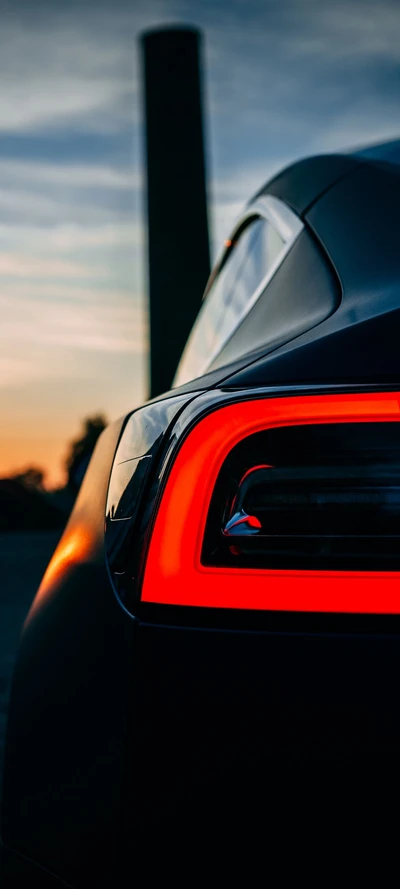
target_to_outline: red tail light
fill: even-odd
[[[142,601],[161,604],[259,610],[376,613],[400,613],[400,503],[400,413],[398,393],[349,394],[269,398],[231,404],[206,415],[187,436],[179,450],[166,483],[150,541],[141,595]]]

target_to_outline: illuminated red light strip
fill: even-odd
[[[254,472],[264,469],[270,469],[275,467],[271,464],[261,464],[253,466],[245,472],[239,483],[239,488],[241,487],[246,478]]]
[[[163,604],[220,608],[315,612],[400,613],[400,572],[367,572],[272,570],[207,567],[200,564],[201,549],[210,501],[219,471],[227,455],[238,442],[254,433],[279,426],[349,422],[377,422],[400,421],[399,393],[377,393],[275,398],[241,402],[218,409],[201,420],[183,443],[171,470],[157,516],[149,549],[141,597],[142,601]]]

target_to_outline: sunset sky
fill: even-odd
[[[47,468],[49,485],[62,481],[62,462],[68,440],[79,432],[80,421],[86,414],[102,411],[112,420],[141,403],[147,396],[147,325],[142,132],[138,35],[150,26],[181,23],[199,26],[204,32],[204,48],[208,184],[213,255],[246,199],[275,171],[297,157],[400,137],[400,4],[395,0],[263,0],[131,0],[24,3],[14,0],[0,5],[0,476],[33,463]]]

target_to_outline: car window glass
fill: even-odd
[[[201,374],[222,347],[246,312],[251,299],[273,267],[285,246],[285,242],[268,220],[260,216],[254,216],[247,222],[232,243],[228,242],[228,251],[217,276],[209,291],[190,336],[179,367],[174,385],[178,385]]]

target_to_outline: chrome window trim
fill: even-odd
[[[246,211],[241,216],[239,222],[235,227],[235,231],[240,227],[247,218],[253,215],[258,215],[263,217],[269,221],[279,234],[286,244],[293,243],[305,226],[301,220],[284,202],[277,198],[269,195],[265,195],[258,198],[248,206]]]
[[[216,263],[214,272],[209,279],[203,298],[203,302],[187,342],[173,382],[173,387],[179,386],[199,377],[206,373],[260,297],[291,249],[304,227],[303,222],[291,209],[278,198],[264,194],[248,205],[237,221],[228,240],[233,241],[236,235],[245,224],[248,219],[259,216],[269,222],[284,242],[283,248],[258,286],[248,300],[246,305],[236,318],[234,326],[208,357],[206,362],[199,366],[194,377],[181,376],[179,369],[187,350],[190,346],[191,337],[201,313],[206,310],[208,294],[217,278],[230,247],[225,245]]]

